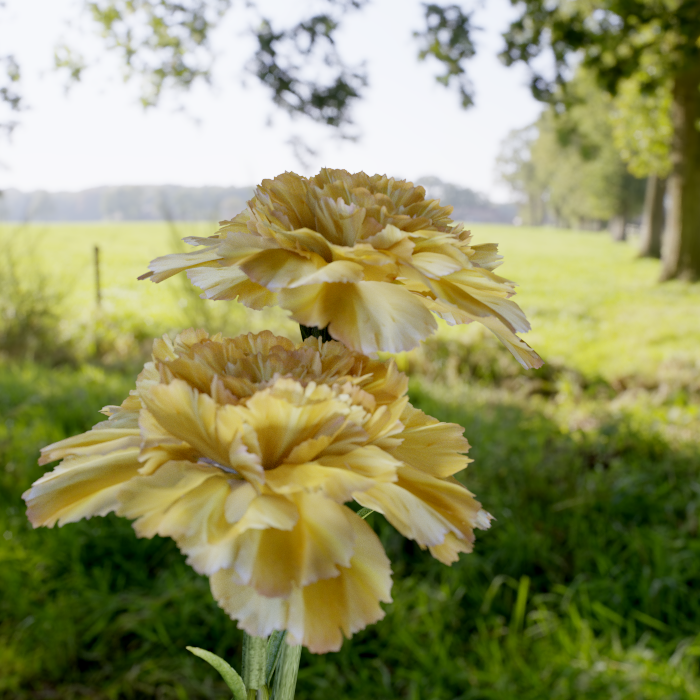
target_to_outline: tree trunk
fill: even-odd
[[[674,131],[671,149],[672,171],[668,179],[670,203],[664,234],[661,280],[677,279],[700,280],[700,134],[695,124],[700,117],[700,64],[692,67],[678,74],[675,79],[673,93],[672,119]]]
[[[639,257],[660,258],[663,227],[665,219],[664,208],[664,198],[666,190],[666,179],[652,174],[647,179],[642,226],[640,233],[640,244]]]
[[[611,219],[608,225],[611,237],[615,241],[621,242],[626,240],[626,225],[627,223],[625,215],[617,215]]]

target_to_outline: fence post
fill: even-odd
[[[95,245],[94,250],[94,257],[95,279],[96,301],[97,308],[101,307],[101,287],[100,278],[99,255],[99,246]]]

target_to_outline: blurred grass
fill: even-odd
[[[682,366],[700,374],[698,310],[700,306],[700,287],[681,282],[657,284],[658,262],[649,259],[637,260],[635,244],[614,243],[605,235],[555,229],[473,224],[474,242],[497,242],[505,260],[498,273],[520,284],[516,298],[534,327],[525,339],[549,362],[610,380],[629,377],[654,381],[660,371],[673,371]],[[65,318],[63,333],[84,335],[97,323],[114,319],[117,327],[144,330],[151,336],[178,329],[207,313],[209,323],[236,333],[245,328],[275,327],[291,335],[297,331],[280,312],[252,312],[232,303],[198,303],[198,293],[182,275],[157,285],[137,279],[153,258],[178,250],[193,249],[178,242],[186,236],[210,236],[216,231],[216,223],[188,222],[131,222],[123,223],[33,224],[20,227],[0,223],[0,240],[5,250],[14,245],[16,251],[29,255],[30,262],[54,274],[67,291],[61,302]],[[100,246],[103,307],[96,322],[93,256],[94,245]],[[474,324],[464,328],[440,329],[443,337],[472,342],[485,334]],[[106,339],[116,341],[116,331]],[[31,268],[24,273],[32,278]],[[122,355],[134,349],[124,348]]]
[[[478,534],[475,552],[449,568],[437,563],[375,515],[369,519],[382,538],[394,565],[394,599],[384,620],[352,638],[339,653],[320,658],[304,653],[298,691],[300,700],[328,698],[487,699],[700,699],[700,544],[697,537],[700,502],[700,388],[697,383],[699,287],[656,285],[654,263],[635,261],[632,247],[614,245],[601,236],[539,230],[474,227],[479,241],[500,240],[507,261],[502,273],[523,285],[518,298],[536,329],[528,339],[550,363],[537,372],[523,373],[507,352],[478,331],[451,329],[402,361],[412,370],[412,401],[432,415],[464,425],[474,460],[464,480],[497,519],[489,532]],[[227,692],[208,667],[184,651],[185,644],[209,649],[238,663],[241,635],[212,600],[206,580],[191,572],[170,540],[136,540],[129,523],[113,517],[97,518],[58,529],[33,531],[26,520],[20,495],[44,470],[35,463],[39,447],[92,426],[102,405],[118,402],[132,386],[133,374],[88,363],[54,367],[18,360],[0,362],[0,697],[15,700],[47,698],[226,698]],[[169,251],[169,229],[130,224],[99,227],[51,227],[41,254],[76,277],[64,303],[80,313],[90,309],[91,253],[95,240],[116,241],[125,251],[122,257],[105,252],[105,296],[136,329],[142,306],[164,330],[181,322],[176,279],[157,286],[120,280],[139,274],[151,257]],[[144,288],[158,295],[139,304]]]

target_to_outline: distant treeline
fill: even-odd
[[[253,187],[189,187],[164,185],[166,186],[111,186],[99,187],[76,192],[50,192],[44,191],[26,192],[10,189],[3,191],[0,196],[0,220],[11,221],[66,221],[195,220],[217,220],[230,219],[244,209],[253,192]]]
[[[43,191],[27,192],[11,189],[0,192],[0,221],[38,221],[49,222],[66,221],[199,220],[222,220],[231,218],[243,210],[253,194],[253,187],[188,187],[167,185],[163,186],[106,186],[75,192],[51,192]],[[492,203],[484,196],[469,189],[446,183],[435,177],[425,177],[416,182],[426,187],[428,197],[439,199],[455,208],[452,217],[456,220],[479,222],[512,222],[517,213],[515,205]]]

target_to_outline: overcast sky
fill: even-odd
[[[372,0],[365,9],[348,16],[339,43],[340,52],[348,61],[367,61],[371,81],[364,100],[352,112],[360,140],[356,143],[339,140],[326,128],[291,119],[273,108],[268,92],[241,68],[254,46],[245,30],[252,17],[235,8],[213,38],[220,55],[212,87],[200,86],[189,93],[170,96],[157,108],[145,112],[138,102],[139,84],[123,82],[117,57],[105,52],[90,23],[79,19],[82,0],[8,0],[0,25],[1,53],[14,53],[21,63],[26,107],[10,143],[0,141],[0,188],[71,190],[118,184],[250,185],[289,169],[309,176],[325,165],[413,179],[430,175],[483,192],[501,201],[508,198],[508,191],[497,183],[494,167],[500,143],[511,130],[534,122],[542,107],[530,96],[527,71],[521,67],[506,68],[495,58],[503,43],[500,33],[514,14],[508,0],[486,0],[476,15],[476,23],[485,29],[477,34],[478,54],[468,66],[476,91],[476,106],[462,111],[456,92],[438,85],[433,77],[439,65],[416,62],[417,45],[411,34],[424,24],[419,0]],[[66,94],[62,77],[52,70],[54,46],[61,40],[69,40],[90,58],[90,68],[83,81]],[[291,135],[302,136],[318,153],[303,166],[287,143]],[[280,19],[293,8],[306,6],[286,0],[264,1],[269,16]]]

